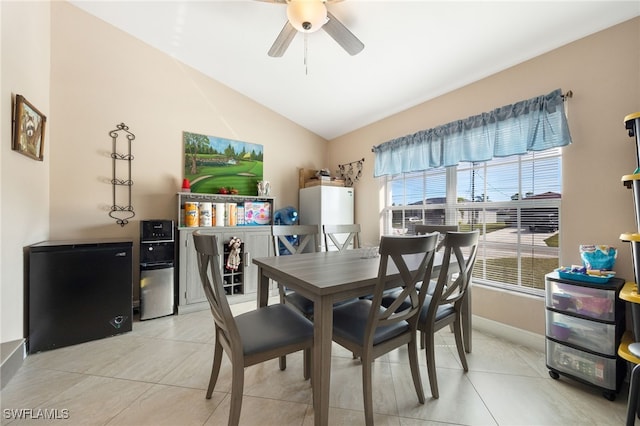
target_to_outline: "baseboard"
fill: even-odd
[[[22,365],[26,355],[26,347],[24,338],[16,341],[5,342],[0,344],[0,354],[1,358],[0,371],[0,389],[4,389],[11,379],[18,371]]]
[[[474,315],[472,320],[473,328],[485,333],[504,338],[510,342],[544,352],[545,350],[545,337],[541,335],[524,330],[502,323]]]

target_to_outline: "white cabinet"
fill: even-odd
[[[272,221],[269,217],[263,225],[245,226],[227,226],[185,227],[182,222],[178,229],[179,272],[178,277],[178,313],[186,313],[210,308],[202,287],[199,275],[196,253],[193,240],[193,232],[197,230],[216,235],[218,240],[224,286],[230,303],[236,303],[255,299],[257,288],[257,266],[252,264],[252,258],[272,256],[271,227]],[[179,209],[186,202],[216,202],[235,203],[239,206],[243,205],[245,201],[265,203],[271,213],[273,209],[273,198],[267,197],[226,196],[214,194],[204,194],[178,193]],[[229,251],[229,241],[234,238],[239,238],[242,242],[240,264],[236,270],[226,268]]]

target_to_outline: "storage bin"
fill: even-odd
[[[547,349],[546,353],[548,366],[579,379],[598,386],[609,389],[616,389],[617,385],[616,364],[616,358],[610,358],[593,354],[575,349],[555,342],[551,340],[547,339]]]
[[[595,287],[577,286],[550,280],[546,280],[546,287],[547,296],[545,299],[547,308],[558,309],[602,321],[613,321],[615,316],[614,310],[616,293],[604,288],[600,289]]]
[[[560,313],[546,310],[546,335],[556,340],[606,355],[615,356],[617,352],[616,339],[616,325],[612,323],[608,324],[574,317]]]

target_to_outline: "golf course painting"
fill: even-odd
[[[257,182],[263,179],[263,146],[256,144],[187,132],[183,133],[185,166],[184,177],[190,181],[191,192],[198,193],[213,193],[251,195],[257,195]]]

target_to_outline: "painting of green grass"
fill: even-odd
[[[263,179],[263,149],[262,145],[187,132],[183,134],[184,150],[184,178],[189,180],[192,192],[203,193],[236,193],[242,195],[257,195],[257,183]]]

